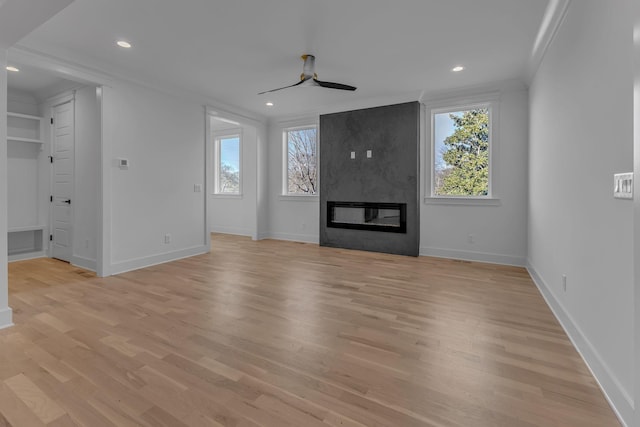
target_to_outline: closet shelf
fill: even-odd
[[[43,225],[32,225],[30,226],[10,227],[9,226],[7,231],[10,233],[17,232],[43,230],[47,227]]]
[[[14,117],[28,119],[36,120],[40,120],[43,118],[42,117],[24,114],[19,113],[7,112],[7,116],[10,117]]]
[[[7,141],[21,142],[30,143],[43,144],[43,141],[38,139],[25,138],[19,137],[7,136]]]

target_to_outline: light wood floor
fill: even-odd
[[[10,299],[16,326],[0,331],[0,426],[192,426],[275,427],[550,426],[620,426],[584,364],[523,269],[427,258],[415,258],[324,248],[314,245],[213,235],[213,253],[103,279],[58,261],[48,259],[10,263]]]

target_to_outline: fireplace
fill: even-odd
[[[345,202],[327,201],[327,227],[398,233],[406,233],[407,228],[406,223],[406,203],[380,203],[358,202]]]
[[[421,108],[418,102],[401,104],[321,115],[319,130],[320,170],[319,185],[319,242],[321,246],[414,256],[419,256],[420,238],[420,212],[419,173]]]

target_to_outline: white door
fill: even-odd
[[[70,101],[53,108],[53,158],[52,215],[52,257],[69,262],[72,256],[72,235],[73,217],[72,213],[74,172],[74,102]]]

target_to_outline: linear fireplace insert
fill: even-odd
[[[383,232],[406,233],[406,203],[381,203],[359,202],[345,202],[327,201],[327,227],[379,231]]]

